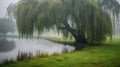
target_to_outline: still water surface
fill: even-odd
[[[72,46],[65,45],[67,46],[60,44],[56,43],[43,39],[28,39],[14,38],[0,38],[0,62],[1,64],[4,60],[8,59],[12,59],[10,58],[15,59],[17,56],[19,51],[20,52],[28,52],[29,54],[29,52],[33,53],[34,57],[36,55],[38,51],[42,53],[48,53],[46,54],[50,55],[54,53],[62,54],[64,51],[71,52],[75,50],[76,49]]]

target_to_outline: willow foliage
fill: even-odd
[[[17,22],[18,30],[21,36],[26,37],[30,37],[36,29],[39,33],[39,34],[44,33],[42,32],[48,31],[51,29],[56,29],[58,33],[59,32],[61,31],[63,34],[63,35],[67,37],[72,36],[75,38],[77,38],[74,36],[80,36],[79,38],[80,40],[80,37],[84,39],[89,43],[99,43],[105,40],[107,36],[111,36],[112,34],[112,26],[110,17],[108,13],[101,8],[100,3],[99,1],[99,3],[94,0],[20,0],[17,4],[10,7],[8,11],[9,15],[10,16],[14,16]]]
[[[115,19],[119,20],[120,10],[120,5],[118,1],[116,0],[100,0],[96,1],[98,2],[103,9],[103,10],[107,12],[113,16],[112,18],[115,20]]]

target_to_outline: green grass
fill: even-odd
[[[43,58],[39,57],[33,58],[29,60],[20,61],[13,63],[5,64],[1,64],[0,67],[120,67],[120,40],[119,38],[115,39],[114,37],[114,40],[112,42],[108,41],[103,45],[102,46],[88,47],[82,50],[73,52],[71,53],[67,53],[60,55],[53,55],[49,57],[41,57]]]

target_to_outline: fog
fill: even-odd
[[[11,4],[17,3],[19,0],[0,0],[0,18],[6,17],[7,13],[7,7]],[[117,31],[114,33],[119,34],[120,34],[120,23],[117,23],[116,26],[115,30]],[[18,35],[18,33],[16,32],[14,33],[8,33],[11,34]],[[120,0],[116,0],[119,2],[120,4]],[[53,33],[51,34],[55,34],[57,33]],[[52,30],[52,32],[53,32],[53,31]]]
[[[71,54],[81,55],[80,57],[84,57],[85,53],[81,53],[83,52],[87,52],[89,54],[88,56],[88,57],[86,56],[85,57],[87,57],[87,59],[84,60],[84,58],[82,60],[86,63],[85,61],[92,59],[97,60],[99,59],[101,63],[101,58],[99,58],[97,57],[105,56],[109,58],[114,59],[109,61],[113,63],[115,61],[114,58],[116,59],[118,57],[116,56],[118,52],[117,53],[113,53],[112,54],[112,49],[114,52],[119,51],[118,48],[114,50],[114,48],[118,47],[118,44],[117,43],[113,44],[114,43],[113,41],[112,45],[110,41],[110,45],[105,45],[105,47],[101,44],[105,37],[105,36],[100,37],[100,35],[104,35],[105,32],[102,32],[102,34],[98,34],[102,31],[101,30],[105,29],[106,30],[104,31],[109,31],[110,28],[110,32],[110,34],[112,30],[111,29],[112,28],[110,24],[110,27],[107,25],[103,26],[102,27],[103,23],[99,25],[97,24],[98,29],[97,29],[95,31],[91,31],[89,32],[94,32],[96,33],[96,31],[97,30],[98,32],[97,36],[93,37],[93,35],[89,35],[91,36],[88,35],[93,33],[89,33],[88,34],[89,30],[88,28],[88,33],[82,25],[77,25],[75,26],[79,26],[77,27],[82,26],[79,32],[79,30],[79,28],[74,30],[71,28],[70,27],[72,26],[69,26],[71,23],[73,21],[68,18],[68,24],[67,26],[64,22],[63,25],[59,25],[59,27],[66,25],[65,28],[68,28],[68,32],[70,28],[71,29],[73,33],[74,41],[71,37],[71,40],[70,37],[67,39],[59,39],[63,34],[60,33],[59,36],[57,35],[59,34],[55,32],[57,31],[51,30],[48,32],[44,32],[42,35],[46,37],[47,35],[48,37],[48,39],[36,38],[19,38],[18,35],[17,27],[16,22],[11,22],[14,23],[15,23],[15,25],[14,24],[6,23],[4,22],[8,22],[11,20],[8,18],[7,17],[7,8],[10,4],[14,4],[18,2],[20,0],[0,0],[0,18],[3,19],[8,19],[9,21],[0,21],[0,22],[4,23],[2,24],[4,25],[0,24],[0,29],[3,29],[2,30],[2,35],[0,30],[0,67],[1,67],[1,63],[4,63],[4,61],[8,61],[9,62],[14,60],[15,61],[19,61],[30,58],[40,55],[42,59],[42,54],[44,58],[44,54],[49,56],[50,55],[55,54],[60,54],[67,53],[75,51],[75,53],[73,53]],[[100,53],[94,52],[95,48],[92,50],[91,46],[98,45],[98,44],[103,46],[102,51],[98,50],[98,52],[102,52]],[[116,22],[115,25],[115,33],[113,34],[120,35],[120,22]],[[64,60],[65,59],[69,60],[69,56],[68,58],[66,54],[64,57],[64,58],[56,58],[55,56],[55,61],[60,61],[60,62]],[[8,25],[14,25],[15,27],[15,32],[9,32],[11,31],[9,29],[13,29],[12,28],[8,26],[3,26],[7,24]],[[98,58],[89,58],[89,57],[90,54],[91,56],[95,54],[96,53],[99,55],[94,56]],[[104,18],[105,20],[107,16],[103,14],[102,15],[102,11],[100,9],[101,13],[101,14],[98,15],[101,17],[105,16]],[[92,29],[92,30],[97,27],[92,24],[95,24],[96,24],[96,23],[90,23],[87,25],[91,24],[93,26]],[[30,26],[30,28],[24,27],[22,30],[26,31],[27,30],[32,28]],[[28,22],[30,21],[25,20],[25,23],[19,22],[28,26],[31,24],[27,24],[26,21]],[[92,12],[88,10],[89,13],[87,14],[91,14],[93,17],[95,11],[93,11],[93,14],[90,13]],[[83,29],[85,30],[82,34],[85,36],[81,36],[81,29]],[[106,49],[106,48],[111,50],[111,51],[108,52],[108,49],[107,51],[103,50]],[[72,60],[76,60],[76,57],[72,57]],[[61,13],[59,14],[55,14],[58,16],[61,14],[63,14],[58,11],[57,12]],[[4,32],[6,29],[7,27],[8,29],[7,31],[9,31],[4,33]],[[38,35],[35,31],[34,34],[35,36]],[[79,52],[80,51],[76,49],[83,49],[83,50]],[[24,21],[25,18],[26,20],[26,15],[24,18],[22,15]],[[120,0],[117,0],[119,3],[120,5]],[[108,26],[109,29],[107,30],[106,27]],[[90,46],[90,51],[88,50],[89,48],[88,46]],[[87,63],[87,64],[91,65],[92,62],[89,63],[91,64]],[[82,3],[81,0],[78,4]],[[72,4],[71,8],[72,7],[75,9]],[[33,12],[29,12],[34,14],[36,14]],[[102,22],[106,23],[108,22],[104,21]],[[113,54],[115,54],[115,57],[113,57]],[[30,65],[34,66],[33,65],[32,62]],[[53,17],[54,15],[50,15],[51,18],[51,16]],[[77,54],[77,53],[78,52],[80,53],[82,54]],[[109,54],[104,54],[104,53],[105,52]],[[30,15],[34,16],[35,15],[29,14]],[[99,20],[97,22],[101,23]],[[58,38],[57,38],[53,36],[57,36]],[[114,46],[113,48],[113,45],[116,45],[116,47]],[[71,10],[72,10],[72,8],[68,9]],[[69,42],[66,41],[69,39]],[[87,48],[87,50],[85,49],[82,48]],[[97,14],[95,16],[99,14],[97,12]],[[67,21],[66,17],[65,15],[65,18]],[[23,27],[22,25],[19,27]],[[71,36],[72,34],[70,30]],[[60,18],[63,17],[62,15]],[[99,46],[96,48],[98,49]],[[78,51],[76,52],[75,50],[77,50]],[[53,10],[55,11],[57,9]],[[20,13],[20,11],[17,12]],[[83,12],[82,10],[81,14]],[[54,14],[56,12],[52,13]],[[99,19],[99,17],[96,18]],[[92,19],[90,18],[89,18],[90,20]],[[33,21],[30,22],[33,23]],[[84,21],[81,22],[84,23]],[[108,63],[109,59],[108,61],[107,66],[109,62]],[[22,6],[24,7],[23,4]],[[63,5],[62,8],[64,7]],[[61,10],[63,9],[58,9]],[[20,14],[23,15],[25,14]],[[68,16],[71,14],[67,15]],[[85,14],[82,15],[84,15],[86,16]],[[83,16],[81,17],[84,18]],[[79,19],[78,21],[80,22]],[[6,34],[6,33],[7,33],[7,37]],[[100,44],[98,43],[101,42]],[[53,64],[53,59],[52,62]],[[76,0],[72,0],[74,1]],[[87,3],[89,3],[88,1]],[[66,3],[65,5],[67,5]],[[36,12],[38,12],[37,10]],[[54,17],[53,19],[55,19]],[[85,24],[83,25],[85,26]],[[26,30],[24,29],[26,28]],[[74,36],[75,34],[75,38]],[[92,41],[90,42],[88,41]],[[76,55],[72,55],[74,56]],[[35,62],[37,62],[36,60]],[[104,64],[106,64],[105,62]],[[26,6],[26,3],[25,4]],[[100,29],[101,28],[103,29]],[[52,37],[49,37],[50,36]],[[76,38],[78,39],[75,39]],[[92,42],[93,41],[93,44]],[[71,60],[71,57],[70,58]],[[79,61],[79,58],[78,59]],[[50,62],[51,64],[51,61]],[[81,62],[82,64],[82,61]],[[103,67],[103,64],[102,65]]]
[[[12,3],[16,3],[20,0],[0,0],[0,18],[3,17],[5,17],[7,11],[6,11],[8,6]],[[119,2],[120,4],[120,0],[116,0]]]
[[[5,17],[7,11],[6,11],[8,6],[12,3],[14,4],[15,3],[19,1],[20,0],[0,0],[0,18],[3,17]]]

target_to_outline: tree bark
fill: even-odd
[[[76,43],[85,44],[87,43],[86,39],[80,35],[76,36],[73,36],[76,42]]]
[[[73,36],[76,42],[76,43],[85,44],[87,43],[86,39],[84,35],[80,35],[77,30],[74,29],[70,27],[68,23],[64,23],[64,27],[59,27],[62,29],[64,29],[70,32]]]

